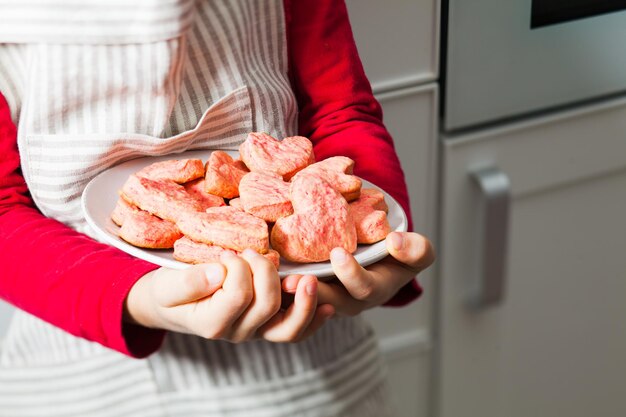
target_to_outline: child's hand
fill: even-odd
[[[142,277],[132,288],[127,299],[127,316],[130,321],[144,326],[194,334],[209,339],[219,339],[237,342],[260,338],[276,342],[293,342],[301,340],[314,333],[334,312],[332,306],[317,305],[317,279],[312,276],[304,276],[298,281],[293,304],[286,310],[281,310],[281,285],[277,271],[270,261],[252,250],[245,250],[241,257],[231,254],[221,257],[221,263],[198,265],[182,271],[161,268]]]
[[[415,233],[402,233],[394,232],[387,235],[386,244],[390,255],[381,261],[364,269],[356,261],[352,255],[340,248],[335,248],[331,253],[331,264],[339,282],[333,283],[319,283],[318,303],[330,304],[335,307],[338,314],[351,316],[359,314],[364,310],[383,304],[394,296],[397,291],[413,279],[417,273],[425,269],[434,262],[435,256],[430,242],[424,237]],[[294,294],[304,276],[293,275],[283,280],[283,290]]]

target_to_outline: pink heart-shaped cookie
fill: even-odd
[[[221,254],[224,252],[230,252],[236,254],[241,254],[239,252],[219,246],[196,242],[187,237],[183,237],[174,242],[174,258],[180,261],[193,264],[219,262]],[[279,268],[279,254],[274,250],[270,249],[267,253],[262,255],[272,262],[277,269]]]
[[[129,203],[124,199],[120,197],[117,202],[115,208],[111,214],[111,218],[114,223],[119,226],[122,226],[126,218],[130,215],[140,210],[139,208]]]
[[[249,172],[247,168],[242,161],[234,159],[224,151],[215,151],[212,152],[206,165],[205,185],[205,189],[208,193],[225,198],[236,198],[239,194],[238,187],[242,177]]]
[[[136,173],[137,176],[148,178],[154,180],[170,180],[180,184],[199,178],[203,177],[205,172],[204,165],[200,159],[184,159],[182,160],[168,160],[154,163],[144,168]]]
[[[139,210],[128,214],[123,223],[120,229],[119,235],[121,238],[135,246],[146,248],[159,249],[165,249],[172,248],[176,240],[180,239],[182,235],[176,225],[172,222],[161,219],[145,211]]]
[[[242,178],[239,188],[241,203],[245,211],[268,222],[274,222],[278,219],[289,215],[293,213],[293,208],[290,199],[289,189],[290,185],[282,179],[279,175],[265,172],[252,172],[247,174]]]
[[[206,191],[205,179],[200,178],[193,181],[186,183],[183,185],[186,191],[193,197],[201,203],[203,211],[208,208],[213,207],[225,206],[225,202],[223,198],[219,196],[211,194]]]
[[[254,132],[249,134],[246,140],[240,145],[239,150],[241,158],[251,171],[262,171],[271,172],[282,176],[285,180],[289,180],[293,175],[314,161],[314,157],[312,143],[307,138],[299,136],[288,137],[280,141],[265,133]]]
[[[323,178],[342,194],[347,201],[351,201],[359,197],[362,181],[357,177],[352,175],[354,164],[353,160],[344,156],[336,156],[311,164],[296,174],[294,178],[300,175],[314,175]]]
[[[385,200],[384,195],[380,190],[367,188],[361,190],[361,194],[358,200],[359,204],[366,204],[372,207],[373,209],[382,211],[386,213],[388,212],[388,206]]]
[[[238,198],[231,199],[228,204],[230,206],[236,208],[240,210],[245,211],[241,202],[241,198],[238,197]]]
[[[124,199],[129,203],[138,207],[165,220],[176,222],[179,218],[184,217],[189,213],[198,212],[203,210],[201,203],[189,194],[184,187],[170,180],[154,180],[135,175],[131,175],[127,180],[123,186],[120,195]]]
[[[358,199],[350,203],[350,209],[353,216],[356,227],[357,237],[357,242],[361,244],[369,244],[377,242],[385,238],[391,231],[387,216],[388,207],[384,200],[384,195],[380,191],[373,189],[364,189]]]
[[[277,220],[271,232],[271,241],[273,248],[279,252],[285,259],[296,262],[321,262],[329,259],[331,250],[336,247],[342,247],[350,253],[354,252],[357,246],[356,229],[348,204],[341,194],[337,191],[324,179],[313,175],[301,175],[294,179],[290,187],[291,198],[294,210],[294,214]]]
[[[183,234],[197,242],[221,246],[225,248],[241,251],[247,248],[251,248],[262,254],[267,253],[269,248],[269,240],[267,223],[261,219],[230,206],[208,208],[205,213],[194,213],[181,217],[176,223]]]

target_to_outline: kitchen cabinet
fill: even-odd
[[[433,271],[429,270],[419,277],[425,291],[421,299],[403,308],[378,308],[365,313],[365,317],[372,323],[380,338],[381,347],[386,358],[392,395],[396,410],[395,417],[429,417],[432,362],[431,311],[434,300],[432,286]],[[415,230],[429,236],[434,236],[435,232],[437,157],[438,122],[437,118],[438,98],[438,88],[436,84],[431,84],[376,95],[383,108],[385,124],[394,138],[395,146],[403,167],[410,197]]]
[[[444,137],[442,146],[441,217],[439,265],[440,296],[438,308],[437,415],[443,417],[552,417],[625,416],[626,409],[626,273],[626,97],[591,106],[465,135]],[[488,168],[510,181],[508,217],[491,218],[492,231],[504,238],[503,245],[489,247],[484,240],[485,213],[495,208],[477,185],[472,174]],[[504,258],[502,300],[486,305],[476,305],[476,283],[487,275],[483,259],[493,267]],[[505,202],[507,193],[502,189],[499,198]]]
[[[438,76],[439,26],[439,0],[399,0],[387,3],[370,0],[346,0],[356,42],[365,70],[383,110],[385,124],[394,138],[395,146],[403,167],[410,197],[415,230],[432,238],[436,232],[436,200],[438,117],[438,86],[435,82]],[[380,338],[381,348],[385,356],[396,417],[429,417],[432,404],[432,311],[434,300],[432,269],[419,276],[425,292],[420,300],[404,308],[378,308],[363,314],[373,325]]]
[[[438,76],[439,46],[439,22],[440,0],[393,0],[389,2],[374,0],[346,0],[353,32],[364,67],[375,92],[379,92],[412,86],[436,80]]]

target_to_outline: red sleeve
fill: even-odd
[[[10,118],[9,106],[0,94],[0,193],[0,298],[74,335],[100,343],[110,348],[134,357],[145,357],[158,349],[164,336],[164,332],[126,324],[122,321],[124,301],[132,285],[142,276],[157,267],[149,263],[136,259],[112,247],[98,243],[58,222],[45,217],[35,208],[20,170],[20,162],[16,140],[16,129]]]
[[[344,0],[299,0],[286,2],[289,48],[290,77],[298,100],[299,112],[299,132],[312,140],[317,160],[342,154],[355,160],[355,174],[383,188],[400,203],[409,217],[409,226],[412,231],[409,202],[404,176],[390,135],[383,124],[381,107],[374,97],[369,82],[366,77],[355,45]],[[404,305],[416,299],[423,292],[417,281],[413,281],[399,291],[387,304],[395,306]]]

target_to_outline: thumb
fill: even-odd
[[[225,267],[218,263],[213,263],[209,264],[197,265],[184,270],[167,270],[155,277],[154,287],[157,300],[159,304],[165,307],[173,307],[178,305],[185,304],[207,297],[213,294],[221,288],[226,275]]]
[[[386,246],[390,255],[398,261],[406,265],[417,272],[424,270],[434,262],[435,258],[434,251],[430,242],[427,238],[416,233],[402,232],[391,232],[386,239]]]

